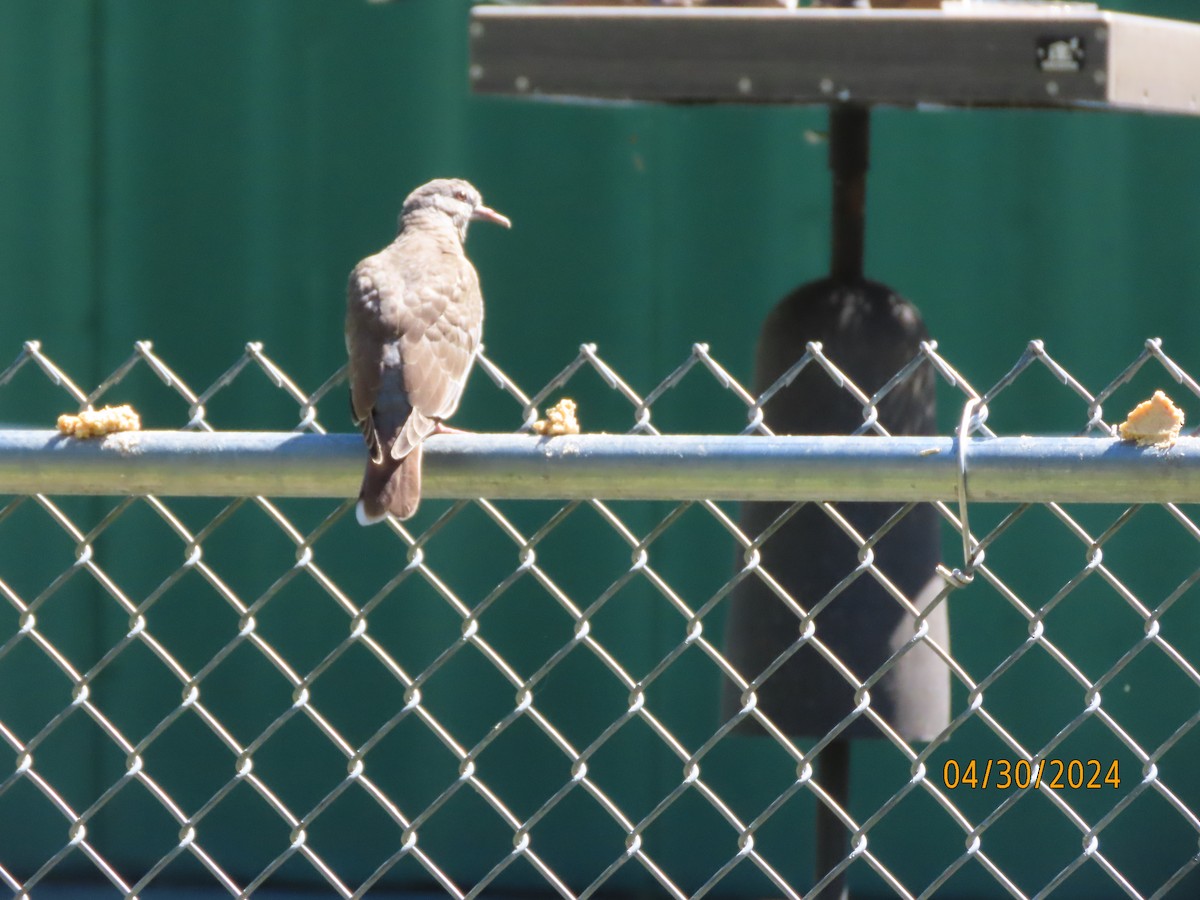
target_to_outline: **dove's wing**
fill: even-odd
[[[401,313],[401,352],[404,368],[404,382],[413,408],[422,415],[434,419],[444,419],[453,414],[457,408],[481,338],[483,315],[483,304],[477,273],[456,239],[440,233],[431,235],[421,233],[397,242],[401,251],[413,249],[404,256],[409,288],[404,294],[405,306]],[[420,260],[420,274],[412,270],[416,260]]]
[[[345,325],[345,340],[349,363],[350,396],[353,419],[362,432],[374,461],[382,461],[382,442],[374,420],[374,408],[383,383],[385,355],[398,357],[396,338],[388,335],[380,314],[382,296],[386,292],[402,291],[404,286],[395,279],[389,279],[375,256],[362,260],[351,273],[347,290],[347,305]]]
[[[483,310],[478,278],[454,233],[405,231],[387,249],[362,261],[351,274],[348,295],[346,339],[350,365],[351,396],[354,418],[362,429],[375,461],[387,452],[395,459],[402,459],[434,429],[436,421],[448,417],[456,410],[481,337]]]

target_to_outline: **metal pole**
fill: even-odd
[[[867,173],[869,164],[870,112],[864,105],[836,104],[830,107],[829,162],[832,179],[831,264],[829,294],[843,315],[849,312],[846,288],[856,284],[864,295],[872,292],[863,285],[865,242]],[[819,881],[835,870],[848,853],[847,833],[841,820],[822,804],[818,804],[815,821],[815,879]],[[849,809],[850,771],[850,741],[845,736],[832,740],[822,754],[821,772],[826,781],[825,788],[831,799],[843,809]],[[834,900],[845,900],[848,896],[848,882],[844,869],[830,880],[823,893]]]
[[[950,437],[744,436],[649,436],[585,435],[545,439],[524,434],[439,435],[427,441],[425,491],[428,497],[553,498],[890,501],[955,500],[959,475],[957,441]],[[67,439],[52,431],[0,430],[0,493],[213,496],[261,495],[305,497],[351,497],[357,493],[365,452],[360,436],[246,432],[137,432],[86,441]],[[1200,502],[1200,438],[1182,437],[1170,449],[1146,448],[1101,437],[998,437],[967,440],[968,499],[978,502]]]
[[[870,114],[866,106],[839,104],[830,107],[829,162],[832,178],[831,278],[841,284],[854,283],[862,280],[864,269],[866,181],[868,167]]]
[[[818,799],[815,815],[815,863],[814,882],[818,883],[847,857],[849,842],[846,826],[833,810]],[[851,740],[838,738],[832,741],[822,750],[817,759],[817,779],[827,794],[843,809],[847,808],[850,789],[850,766]],[[821,897],[830,900],[845,900],[848,896],[848,884],[846,872],[842,871],[818,892]]]

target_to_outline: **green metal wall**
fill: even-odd
[[[359,0],[0,0],[0,364],[40,339],[80,384],[93,385],[130,353],[134,339],[147,338],[183,377],[203,385],[256,339],[301,385],[313,389],[342,362],[341,318],[345,275],[356,260],[390,240],[400,199],[414,185],[434,176],[460,174],[480,186],[487,201],[515,221],[512,233],[477,228],[471,250],[486,286],[488,354],[529,388],[543,384],[589,340],[636,389],[647,391],[685,358],[694,340],[746,382],[761,316],[796,283],[819,275],[827,262],[825,146],[807,138],[824,127],[823,112],[795,109],[564,106],[469,97],[466,80],[466,0],[412,0],[372,7]],[[867,270],[917,301],[943,351],[979,388],[1002,376],[1031,337],[1046,345],[1088,388],[1097,389],[1139,352],[1142,339],[1160,334],[1178,362],[1200,373],[1200,120],[1014,111],[879,112],[875,116]],[[1195,837],[1163,803],[1129,817],[1118,864],[1148,890],[1195,851]],[[1083,564],[1083,548],[1046,520],[1008,540],[1009,574],[1041,601]],[[985,672],[1024,638],[1025,626],[993,599],[964,592],[951,612],[955,654]],[[1043,741],[1047,721],[1063,722],[1078,710],[1077,691],[1052,664],[1029,661],[993,702]],[[1149,733],[1196,710],[1200,690],[1160,657],[1123,688],[1113,706]],[[0,524],[0,576],[35,593],[43,561],[50,572],[71,562],[57,528],[30,514],[17,528]],[[1129,647],[1129,611],[1107,595],[1064,609],[1072,654],[1094,661],[1093,676]],[[1077,430],[1083,407],[1048,379],[1023,382],[990,424],[1007,433]],[[290,560],[285,542],[252,514],[213,541],[229,572],[263,588]],[[31,655],[25,668],[0,669],[0,720],[34,726],[66,702],[53,673]],[[652,661],[678,640],[678,617],[639,594],[613,614],[631,660]],[[663,568],[681,589],[703,599],[724,576],[697,564],[732,557],[719,529],[700,527],[674,544]],[[1079,836],[1051,809],[996,827],[1009,860],[1028,858],[1024,887],[1035,890],[1076,852],[1040,857],[1026,852],[1031,826],[1074,847]],[[44,859],[46,848],[62,846],[61,820],[51,816],[20,823],[13,805],[38,801],[20,792],[0,797],[0,861]],[[104,649],[124,632],[95,586],[76,585],[60,609],[75,609],[56,635],[68,647]],[[149,512],[112,537],[110,562],[135,586],[156,584],[153,572],[138,572],[138,560],[179,553]],[[646,743],[630,737],[606,764],[629,773],[627,800],[635,809],[678,782],[677,765],[667,757],[643,766]],[[699,666],[663,687],[663,704],[693,711],[701,741],[715,726],[716,673]],[[321,546],[361,600],[375,585],[355,572],[355,554],[395,554],[382,533],[363,537],[347,526]],[[879,826],[890,864],[919,884],[930,877],[920,830],[903,823],[903,808]],[[881,801],[905,778],[886,746],[860,745],[856,761],[863,810]],[[331,611],[299,590],[278,638],[300,658],[313,654],[310,634],[340,625]],[[712,391],[662,411],[664,428],[731,430],[738,411]],[[365,813],[363,834],[343,835],[331,856],[363,878],[396,836]],[[1172,542],[1172,523],[1143,528],[1113,555],[1128,563],[1167,544],[1186,572],[1200,564],[1194,541]],[[519,423],[477,373],[460,423],[470,428],[511,430]],[[730,738],[730,751],[755,761],[736,788],[753,804],[782,762],[749,738]],[[664,837],[663,857],[693,869],[697,887],[716,866],[689,837],[685,810]],[[177,428],[187,418],[148,374],[126,392],[147,413],[148,425]],[[4,395],[0,421],[46,424],[65,404],[33,383],[20,402]],[[94,827],[145,831],[139,851],[154,859],[164,845],[155,818],[116,803]],[[476,571],[461,573],[464,593],[481,598],[511,566],[512,548],[479,550]],[[143,695],[148,723],[163,702],[135,660],[113,674],[105,690]],[[252,401],[214,411],[214,423],[248,429],[280,417],[284,404],[262,393],[274,419]],[[597,874],[578,831],[560,834],[563,870],[585,881]],[[810,807],[780,816],[779,840],[807,859]],[[1200,659],[1195,593],[1176,606],[1176,643]],[[64,776],[83,798],[107,777],[104,740],[81,729],[78,740],[97,742],[97,767]],[[467,837],[445,845],[459,877],[471,880],[491,865],[467,851]],[[621,571],[611,555],[587,560],[578,586],[584,594]],[[999,888],[970,865],[949,886],[960,895],[998,895]],[[1113,887],[1088,867],[1064,886],[1065,896],[1093,897]],[[996,756],[1001,749],[984,734],[964,733],[954,756]],[[624,430],[628,418],[597,400],[585,428]],[[1120,5],[1138,11],[1197,18],[1191,1]],[[197,801],[212,791],[213,773],[180,774],[180,791]],[[1112,736],[1085,732],[1072,755],[1111,754]],[[309,769],[282,754],[273,764],[299,794]],[[479,699],[463,721],[491,722],[508,697]],[[409,629],[414,652],[438,624],[407,622],[393,610],[391,628]],[[261,866],[253,847],[220,847],[230,868]],[[511,747],[548,769],[563,767],[544,743]],[[469,808],[457,820],[471,843],[500,847],[503,833],[475,834]],[[227,697],[267,679],[248,661]],[[647,877],[627,866],[614,885],[649,890]],[[645,529],[665,507],[634,508],[628,521]],[[764,885],[739,869],[727,890],[762,891]],[[512,871],[508,885],[516,890],[539,882],[532,870]],[[1177,582],[1150,580],[1144,596],[1160,600]],[[462,524],[466,544],[489,530],[482,518]],[[68,504],[82,518],[108,508],[101,500]],[[1063,571],[1039,573],[1026,561],[1060,558]],[[581,810],[572,828],[612,827]],[[997,799],[954,796],[976,814]],[[528,524],[548,515],[541,506],[513,511]],[[266,813],[250,804],[230,809],[252,821]],[[946,817],[931,816],[933,833],[953,834]],[[1200,775],[1181,780],[1192,798],[1200,797]],[[300,864],[284,873],[302,882],[316,876]],[[883,889],[862,866],[856,884]],[[1188,737],[1173,754],[1195,754],[1197,739]],[[83,875],[93,870],[80,858],[63,869]],[[349,422],[324,412],[327,425],[350,431]],[[594,524],[580,528],[581,540],[600,540]],[[235,722],[241,713],[231,698],[221,710]],[[227,621],[196,642],[219,641]],[[219,503],[187,506],[201,518]],[[521,610],[512,611],[511,634],[520,634]],[[392,884],[417,876],[397,868]]]

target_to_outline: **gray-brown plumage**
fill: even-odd
[[[477,189],[461,179],[436,179],[414,190],[403,203],[396,240],[379,252],[360,261],[349,276],[345,330],[353,417],[363,433],[370,452],[355,513],[361,525],[375,524],[390,513],[404,520],[415,514],[420,500],[422,441],[442,429],[442,424],[457,408],[482,335],[483,303],[477,274],[463,247],[470,221],[485,220],[511,228],[510,220],[484,205]]]

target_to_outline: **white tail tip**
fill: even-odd
[[[368,515],[365,510],[363,502],[361,499],[356,503],[355,510],[356,519],[361,526],[368,526],[380,523],[386,519],[386,514],[374,517]]]

